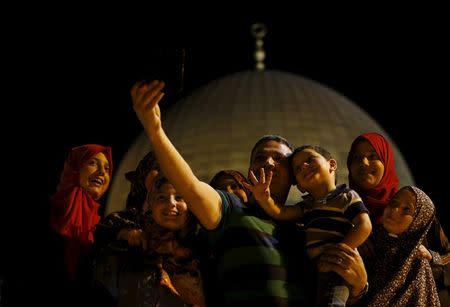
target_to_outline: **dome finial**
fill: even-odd
[[[266,55],[264,50],[263,47],[264,43],[263,39],[265,36],[267,32],[267,28],[264,24],[260,23],[254,23],[251,27],[251,32],[253,36],[254,38],[255,36],[255,46],[256,48],[254,53],[254,57],[256,61],[255,65],[255,69],[258,70],[264,70],[265,68],[264,60]]]

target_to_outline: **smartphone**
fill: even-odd
[[[186,54],[186,48],[155,48],[150,50],[149,54],[145,55],[143,63],[141,62],[139,66],[143,67],[138,69],[140,72],[138,78],[142,80],[150,81],[156,79],[164,81],[166,84],[164,89],[165,95],[165,100],[171,101],[180,97],[183,93],[185,82]]]

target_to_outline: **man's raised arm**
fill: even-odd
[[[220,219],[221,213],[221,199],[219,194],[211,187],[207,184],[201,181],[195,176],[190,167],[171,142],[165,133],[162,127],[160,108],[158,104],[164,95],[162,91],[165,84],[161,81],[155,80],[149,83],[141,81],[136,83],[131,89],[131,94],[133,103],[133,107],[151,143],[162,171],[165,175],[188,204],[191,211],[205,228],[210,229],[216,228]]]

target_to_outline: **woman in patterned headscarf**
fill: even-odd
[[[117,240],[112,241],[108,246],[113,249],[117,249],[117,242],[126,242],[126,246],[120,245],[123,249],[123,253],[105,266],[100,264],[97,273],[97,278],[111,293],[116,300],[117,306],[204,306],[204,301],[197,247],[197,221],[192,215],[183,199],[178,195],[170,182],[160,173],[154,152],[150,151],[139,163],[136,170],[126,173],[126,179],[130,181],[131,185],[126,204],[126,210],[108,215],[102,223],[105,228],[109,227]],[[117,271],[113,274],[107,272],[112,266]]]
[[[102,220],[100,225],[106,227],[108,231],[104,231],[98,236],[106,237],[103,241],[110,241],[117,236],[117,233],[122,229],[126,227],[131,228],[141,228],[145,225],[146,213],[148,210],[148,204],[146,200],[148,192],[147,191],[158,173],[159,168],[153,151],[149,151],[139,162],[135,170],[125,173],[126,180],[130,182],[130,190],[127,196],[125,210],[111,213]]]
[[[389,203],[384,211],[382,218],[382,226],[377,229],[374,236],[374,249],[375,253],[373,261],[368,262],[369,272],[369,292],[365,300],[368,306],[440,306],[438,294],[429,262],[425,259],[417,257],[422,243],[433,221],[435,213],[435,208],[430,198],[422,191],[416,187],[406,186],[398,191]]]

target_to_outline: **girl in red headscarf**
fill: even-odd
[[[51,196],[50,219],[51,228],[64,239],[64,260],[65,268],[70,277],[74,279],[76,274],[79,258],[81,254],[86,253],[94,241],[94,233],[95,227],[100,219],[98,212],[100,206],[97,201],[105,194],[109,187],[110,181],[112,177],[112,156],[110,147],[93,144],[88,144],[72,148],[65,162],[58,186],[55,193]]]

